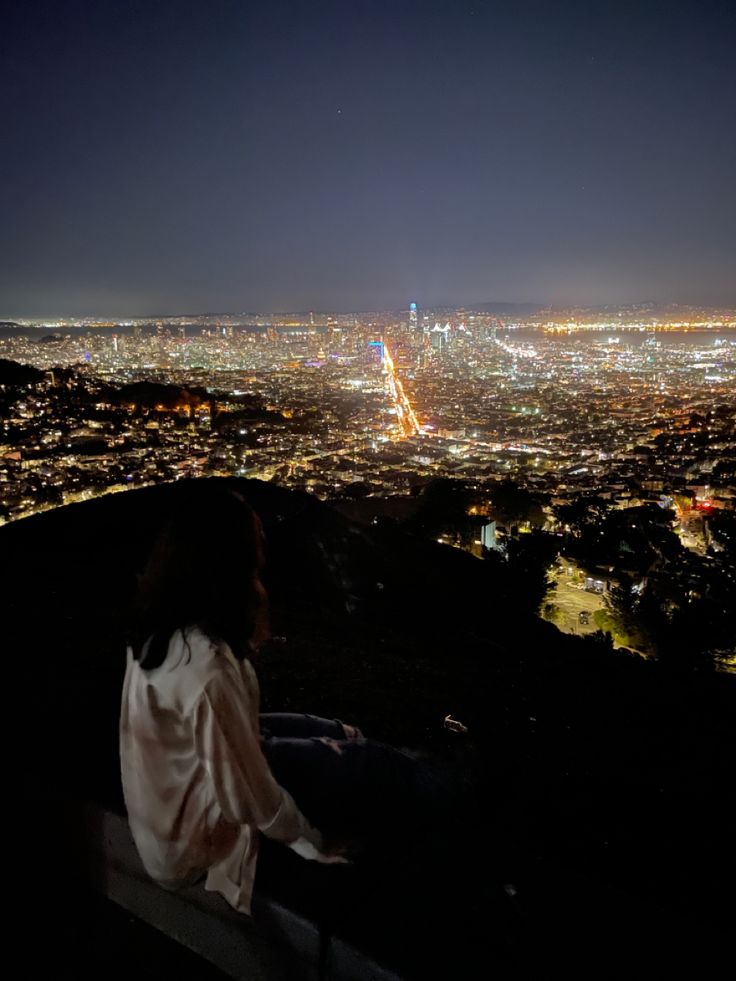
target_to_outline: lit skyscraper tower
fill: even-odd
[[[417,306],[416,302],[411,302],[409,308],[409,328],[413,331],[417,329],[418,325],[418,319]]]

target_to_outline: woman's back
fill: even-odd
[[[233,833],[223,836],[222,812],[205,763],[198,756],[198,704],[210,686],[219,685],[224,675],[247,705],[250,700],[244,674],[225,647],[219,648],[197,628],[173,633],[164,663],[148,672],[129,652],[123,693],[120,728],[122,781],[131,829],[146,868],[152,877],[165,884],[176,883],[204,873],[227,849]],[[257,705],[253,707],[257,719]]]
[[[139,582],[139,591],[131,622],[131,638],[121,706],[120,739],[122,782],[131,830],[147,872],[163,885],[173,887],[207,875],[206,888],[221,892],[234,908],[249,912],[258,842],[257,829],[310,858],[320,858],[321,836],[306,820],[287,791],[278,785],[262,753],[258,720],[259,688],[248,655],[267,632],[267,603],[259,572],[263,564],[263,533],[258,519],[239,495],[219,489],[197,507],[186,501],[161,530]]]

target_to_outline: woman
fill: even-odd
[[[278,784],[263,754],[259,733],[259,686],[248,656],[267,635],[267,601],[259,575],[263,562],[263,538],[259,520],[237,494],[224,491],[193,503],[172,517],[156,543],[142,578],[123,689],[120,730],[122,780],[130,826],[138,850],[149,875],[169,889],[206,876],[206,889],[220,892],[235,909],[250,913],[259,832],[290,847],[302,857],[323,862],[345,861],[340,855],[328,852],[319,831],[307,820],[287,790]],[[303,717],[303,732],[288,733],[288,720],[273,719],[278,735],[334,738],[334,743],[319,741],[319,748],[337,758],[341,745],[357,739],[360,734],[341,725]]]

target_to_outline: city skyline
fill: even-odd
[[[143,323],[171,322],[187,320],[196,323],[221,318],[228,321],[245,323],[249,319],[266,323],[269,319],[302,318],[305,324],[316,322],[315,318],[377,317],[411,315],[433,316],[448,312],[472,315],[497,315],[507,319],[515,317],[524,322],[552,320],[556,317],[585,320],[596,315],[617,317],[621,326],[631,326],[638,323],[650,327],[656,323],[682,322],[682,315],[692,314],[696,320],[707,320],[709,315],[722,326],[732,329],[736,322],[736,303],[706,303],[702,304],[646,301],[615,304],[545,304],[530,302],[489,301],[471,304],[434,304],[426,307],[412,300],[396,307],[373,306],[362,309],[340,309],[325,307],[306,309],[252,309],[210,310],[165,310],[112,315],[103,311],[87,314],[59,311],[41,316],[21,313],[5,317],[0,309],[0,330],[14,325],[39,326],[57,324],[61,326],[122,326],[136,322]],[[601,324],[614,322],[601,320]]]
[[[687,614],[694,590],[713,599],[735,581],[728,554],[734,515],[736,316],[665,322],[653,318],[621,322],[617,316],[519,320],[488,313],[428,313],[417,304],[399,314],[255,318],[213,317],[0,329],[0,524],[73,503],[188,478],[250,478],[328,502],[353,520],[414,526],[423,507],[440,509],[423,531],[433,540],[497,562],[513,563],[517,548],[544,543],[539,612],[566,632],[586,635],[605,630],[621,645],[651,654],[660,620],[639,634],[616,582],[628,583],[652,601]],[[717,631],[709,642],[717,652],[730,649]],[[730,602],[724,593],[715,616],[720,624]],[[733,668],[732,657],[717,653],[725,670]]]

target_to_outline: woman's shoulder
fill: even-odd
[[[198,679],[204,684],[211,677],[224,671],[228,671],[235,664],[235,660],[227,644],[211,636],[198,625],[175,630],[169,640],[165,658],[159,666],[147,673],[149,680],[157,686],[170,684],[187,678],[192,682]],[[145,657],[142,657],[142,666],[145,671]]]
[[[185,634],[185,644],[188,637],[193,653],[192,660],[196,662],[206,680],[217,677],[227,676],[230,680],[238,679],[250,690],[258,686],[255,672],[248,658],[242,658],[237,657],[227,642],[221,639],[209,636],[201,627],[192,628],[192,632]]]
[[[192,626],[174,633],[170,644],[169,656],[178,661],[178,655],[183,654],[186,661],[194,666],[206,670],[210,668],[219,669],[236,663],[230,647],[224,641],[212,636],[199,626]]]
[[[204,630],[198,627],[191,627],[175,631],[170,638],[164,661],[154,668],[146,670],[145,661],[141,663],[135,659],[129,649],[124,687],[127,699],[140,697],[144,691],[148,700],[154,692],[158,704],[169,707],[186,715],[191,713],[196,703],[205,693],[224,684],[227,689],[242,688],[245,683],[246,695],[251,687],[244,677],[236,660],[227,644],[212,637]]]
[[[175,631],[170,640],[166,659],[156,673],[155,686],[176,703],[191,708],[192,703],[208,688],[224,678],[230,679],[238,674],[235,660],[228,646],[197,626]]]

